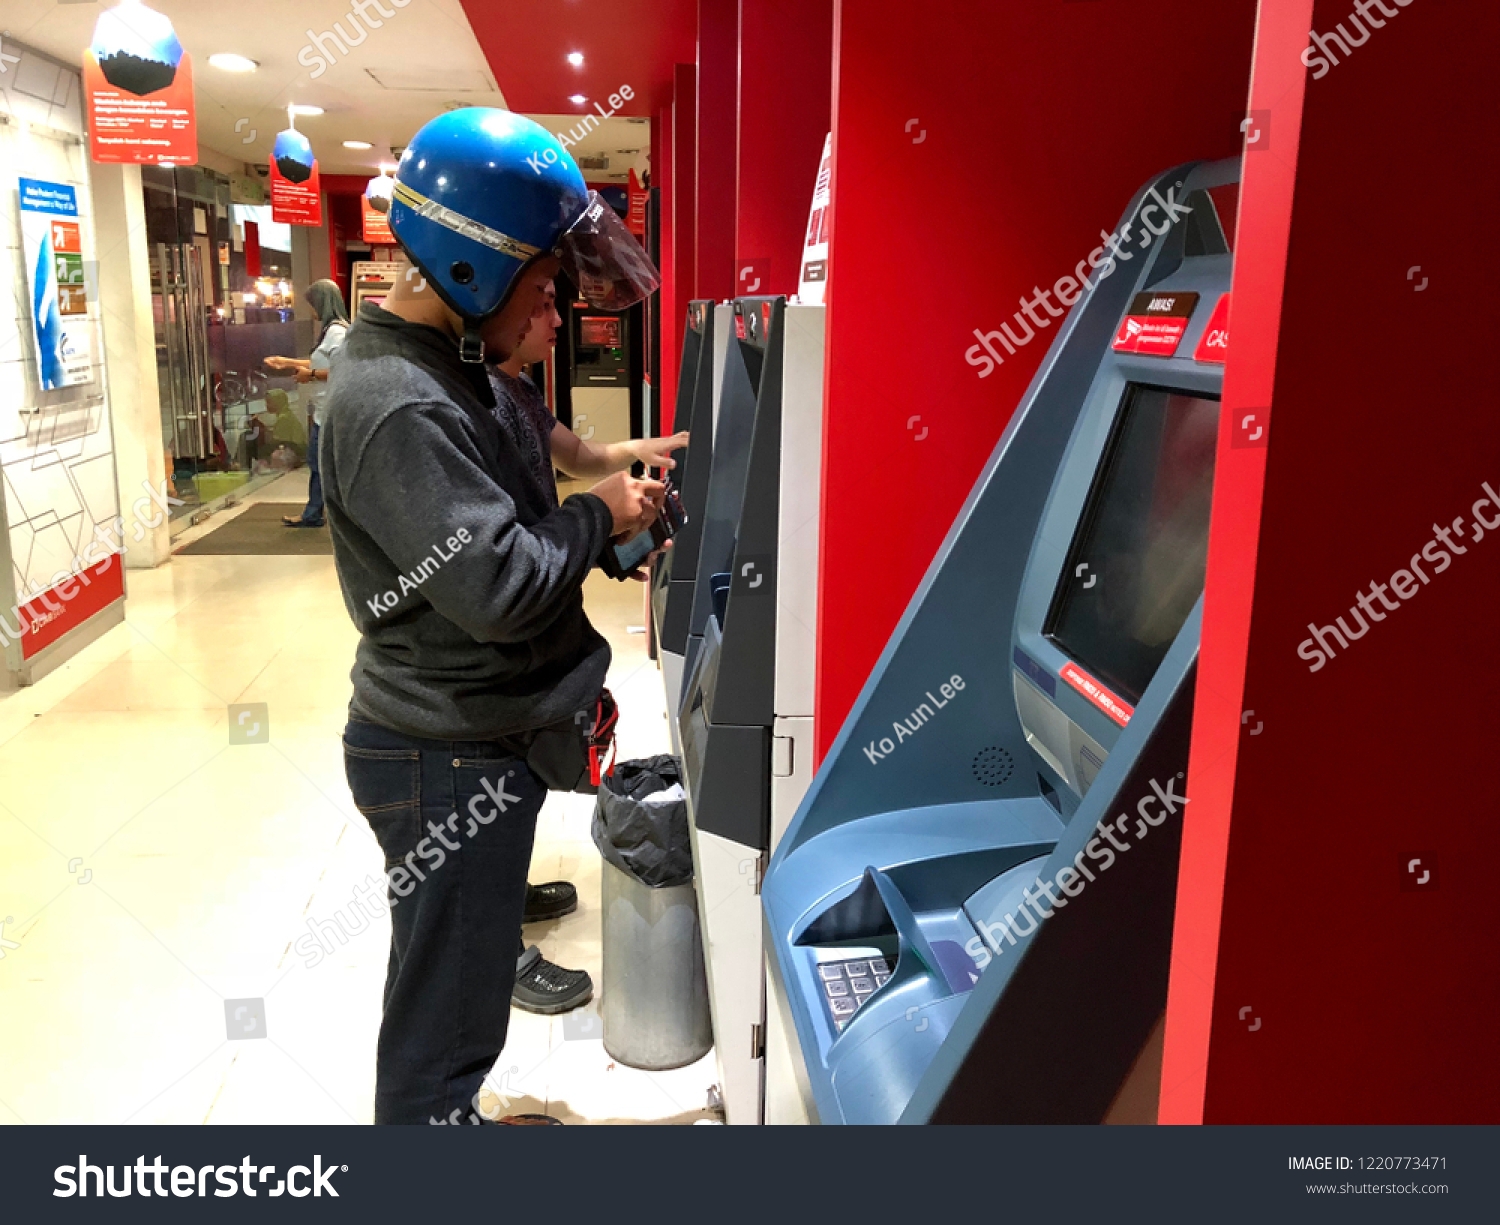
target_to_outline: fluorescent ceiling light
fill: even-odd
[[[581,52],[574,51],[568,54],[567,59],[570,64],[575,68],[579,68],[583,66],[584,58]]]
[[[294,105],[289,108],[293,114],[299,116],[319,116],[325,113],[323,108],[311,105]]]
[[[246,57],[231,53],[217,53],[209,56],[208,61],[211,66],[227,72],[238,73],[246,73],[255,71],[259,66],[257,62]]]
[[[373,148],[373,144],[369,142],[357,140],[346,140],[342,142],[344,148],[354,150],[368,150]]]

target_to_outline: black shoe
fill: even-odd
[[[592,980],[586,971],[565,969],[544,959],[536,945],[527,948],[518,959],[512,1002],[515,1007],[540,1015],[556,1015],[579,1007],[592,1000]]]
[[[576,888],[566,881],[554,881],[538,886],[528,885],[523,920],[525,924],[555,919],[573,913],[578,905]]]

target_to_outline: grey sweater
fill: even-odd
[[[498,424],[485,367],[461,362],[456,340],[435,328],[412,324],[377,306],[365,305],[333,362],[322,417],[320,460],[336,566],[348,611],[361,634],[352,676],[351,714],[409,735],[431,739],[484,740],[545,726],[592,707],[608,671],[610,649],[583,614],[582,584],[608,541],[612,518],[606,503],[591,494],[574,495],[556,510],[547,503],[508,433]]]

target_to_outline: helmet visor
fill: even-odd
[[[587,302],[597,309],[621,310],[643,300],[660,286],[660,275],[640,243],[629,231],[612,208],[595,191],[590,190],[587,204],[581,216],[562,237],[556,252],[565,270]]]

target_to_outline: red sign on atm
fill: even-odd
[[[1134,707],[1123,701],[1105,686],[1069,661],[1060,672],[1061,678],[1085,696],[1121,727],[1127,725],[1134,712]]]
[[[1194,354],[1194,359],[1199,362],[1226,363],[1229,345],[1229,323],[1230,293],[1224,293],[1220,298]]]
[[[1195,308],[1199,295],[1195,293],[1146,293],[1137,294],[1113,342],[1114,351],[1169,358],[1174,356]]]

